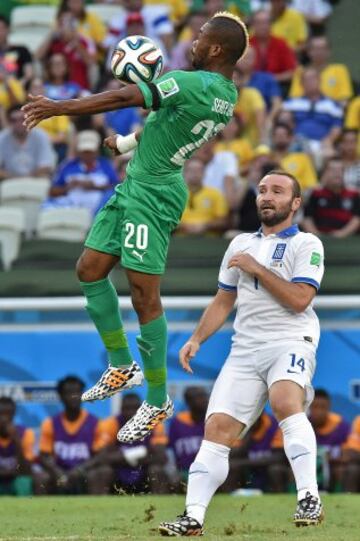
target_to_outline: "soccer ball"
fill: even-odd
[[[114,49],[111,60],[111,69],[114,76],[123,83],[137,83],[141,81],[150,82],[159,76],[162,70],[164,61],[163,54],[160,48],[150,39],[146,37],[138,35],[129,36],[121,40]]]

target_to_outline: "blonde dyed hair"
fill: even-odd
[[[238,24],[240,26],[244,33],[245,39],[245,45],[243,53],[239,59],[239,60],[243,57],[247,50],[249,45],[249,36],[247,28],[245,24],[240,17],[228,11],[221,11],[216,13],[215,13],[211,19],[212,20],[218,18],[226,18],[231,20]]]

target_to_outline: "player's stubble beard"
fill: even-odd
[[[260,221],[263,224],[270,227],[277,225],[287,219],[292,211],[292,205],[293,199],[286,204],[282,206],[276,212],[275,207],[271,206],[267,207],[274,210],[273,214],[269,215],[263,213],[264,208],[257,208],[257,214]]]

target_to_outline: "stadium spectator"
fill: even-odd
[[[341,482],[342,487],[345,492],[355,493],[360,491],[360,415],[353,420],[351,431],[345,444],[342,452],[343,472]]]
[[[31,79],[33,75],[32,58],[31,54],[25,45],[8,44],[9,29],[9,20],[4,16],[0,15],[0,64],[7,74],[18,80],[23,86]]]
[[[247,184],[242,191],[237,212],[238,217],[236,223],[238,231],[231,231],[231,237],[235,236],[239,231],[244,232],[256,232],[260,227],[260,221],[258,215],[256,204],[256,200],[258,193],[258,182],[269,172],[279,168],[279,164],[270,157],[270,149],[265,145],[260,145],[255,151],[255,155],[250,165],[247,177]]]
[[[293,140],[293,130],[286,124],[278,123],[274,125],[272,136],[272,146],[273,150],[272,155],[275,161],[279,163],[282,169],[295,176],[300,184],[302,191],[305,191],[313,187],[317,184],[317,176],[311,159],[309,155],[303,152],[292,152],[291,148]]]
[[[214,138],[201,146],[196,152],[193,157],[201,160],[205,164],[205,169],[203,181],[203,186],[208,187],[217,188],[225,197],[229,208],[232,209],[236,207],[238,195],[238,165],[236,156],[231,152],[227,151],[223,151],[215,153],[216,139]]]
[[[56,25],[50,32],[36,52],[36,58],[41,61],[45,61],[54,54],[64,54],[69,70],[69,76],[70,80],[78,84],[82,89],[90,89],[90,81],[96,67],[96,48],[94,44],[90,39],[85,37],[78,32],[76,22],[70,13],[64,12],[57,17]]]
[[[291,129],[293,133],[292,143],[290,149],[291,152],[303,152],[311,155],[311,147],[307,139],[301,135],[295,133],[295,118],[293,113],[289,110],[281,109],[275,116],[274,121],[274,125],[279,123],[288,125]]]
[[[218,136],[218,141],[215,147],[215,153],[225,151],[233,153],[237,157],[240,170],[242,175],[246,175],[250,163],[254,156],[254,150],[248,139],[242,136],[244,127],[242,117],[235,113],[232,118]]]
[[[86,130],[79,133],[77,137],[76,150],[76,157],[62,164],[55,175],[49,195],[50,197],[44,205],[47,206],[56,206],[88,208],[91,212],[95,213],[106,192],[112,193],[114,187],[118,182],[118,178],[115,170],[110,160],[106,158],[99,156],[100,138],[97,132],[90,130]]]
[[[358,139],[357,152],[360,157],[360,95],[351,100],[349,104],[347,109],[345,121],[345,128],[357,130],[358,134]]]
[[[271,31],[274,36],[284,39],[291,48],[298,52],[303,50],[307,37],[307,25],[304,16],[298,10],[290,8],[287,4],[287,0],[271,0],[271,19],[272,17]]]
[[[185,18],[189,11],[190,3],[193,7],[193,2],[188,2],[185,0],[145,0],[145,5],[163,5],[167,6],[170,10],[169,14],[172,21],[176,27],[181,27],[184,22]]]
[[[173,70],[182,69],[192,69],[191,60],[191,51],[193,43],[197,36],[201,28],[207,21],[208,17],[205,11],[195,11],[189,15],[187,27],[188,32],[186,32],[184,39],[181,39],[176,43],[171,52],[171,56],[169,65],[169,69]]]
[[[309,67],[313,68],[320,74],[320,88],[323,95],[331,99],[338,101],[345,102],[352,97],[353,91],[350,73],[346,65],[341,63],[330,63],[331,51],[328,37],[324,36],[314,36],[309,39],[307,46],[307,51],[310,61]],[[298,97],[304,95],[304,89],[302,85],[301,78],[304,69],[302,66],[298,66],[294,74],[291,85],[289,95],[291,97]]]
[[[209,18],[217,12],[227,10],[243,18],[245,18],[249,16],[251,12],[250,0],[192,0],[192,9],[196,10],[205,7]]]
[[[9,127],[0,131],[0,181],[7,178],[24,177],[45,177],[50,176],[54,168],[55,156],[49,137],[43,130],[36,128],[28,132],[24,126],[24,114],[21,110],[21,105],[10,108],[7,113]]]
[[[47,58],[45,73],[46,80],[45,81],[45,95],[51,99],[59,100],[60,99],[71,99],[79,97],[82,92],[82,89],[80,85],[74,81],[70,80],[69,72],[69,65],[66,56],[61,53],[55,53]]]
[[[0,64],[0,105],[5,111],[17,104],[22,104],[25,99],[25,95],[24,90],[20,82],[13,76],[9,75],[4,66]]]
[[[106,35],[106,28],[102,20],[98,16],[97,14],[87,10],[85,4],[84,0],[61,0],[58,12],[58,16],[64,13],[71,15],[73,21],[75,21],[77,30],[81,35],[95,43],[98,49],[102,50],[102,45]]]
[[[101,114],[95,116],[94,121],[95,124],[98,129],[103,129],[107,135],[118,134],[125,136],[133,132],[143,124],[143,120],[138,108],[133,107],[123,109],[119,109]],[[121,88],[121,84],[116,78],[110,78],[102,90],[117,90]]]
[[[341,160],[337,159],[332,159],[327,162],[321,178],[321,187],[314,189],[311,194],[304,208],[304,219],[302,225],[304,231],[313,233],[317,235],[322,234],[328,234],[337,238],[343,238],[349,236],[358,232],[360,224],[360,197],[357,191],[345,188],[344,183],[344,166]]]
[[[315,389],[315,396],[309,411],[309,419],[313,427],[316,436],[318,452],[318,481],[320,486],[324,489],[339,490],[339,485],[341,469],[341,465],[340,461],[341,457],[342,447],[346,441],[350,431],[350,426],[340,415],[331,411],[331,401],[328,392],[323,389]]]
[[[120,414],[109,418],[102,422],[102,427],[106,435],[107,445],[103,458],[104,463],[112,467],[111,484],[115,483],[116,490],[123,490],[134,493],[149,491],[153,493],[162,493],[166,491],[168,480],[164,470],[167,459],[166,450],[167,438],[162,424],[158,425],[151,434],[142,441],[138,441],[131,443],[119,443],[116,436],[121,427],[135,414],[141,403],[138,395],[134,393],[128,393],[123,398]]]
[[[14,401],[9,397],[0,397],[0,495],[29,496],[33,493],[32,480],[32,463],[34,459],[34,450],[35,436],[32,430],[20,425],[14,424],[14,419],[16,412],[16,406]]]
[[[246,86],[246,77],[238,67],[234,71],[233,80],[238,90],[238,99],[234,111],[241,119],[243,124],[242,137],[246,138],[253,147],[264,141],[266,137],[266,104],[260,93],[257,89]]]
[[[294,51],[287,45],[286,41],[281,38],[275,37],[271,32],[271,21],[270,14],[264,10],[260,10],[253,15],[252,22],[252,27],[253,33],[250,39],[250,43],[255,50],[256,54],[255,70],[260,71],[271,72],[279,83],[284,83],[283,92],[286,88],[286,86],[291,80],[297,63]]]
[[[43,484],[45,493],[54,493],[77,494],[81,493],[96,494],[102,494],[107,492],[109,481],[109,469],[101,465],[100,457],[96,456],[106,444],[107,440],[102,430],[99,419],[81,408],[81,395],[84,389],[84,382],[75,376],[68,376],[59,381],[57,388],[60,400],[64,407],[62,412],[43,421],[41,428],[39,447],[40,452],[39,461],[44,470]]]
[[[207,186],[203,184],[204,174],[204,164],[200,159],[192,158],[185,163],[184,170],[184,177],[189,190],[189,197],[180,223],[177,230],[178,233],[189,235],[199,235],[219,233],[226,229],[228,216],[228,206],[225,197],[219,189]]]
[[[358,134],[357,130],[348,129],[344,129],[341,134],[338,145],[339,153],[339,157],[342,161],[344,165],[344,184],[346,188],[358,190],[360,193],[360,157],[357,151]]]
[[[131,12],[127,15],[126,22],[126,36],[141,35],[145,35],[145,23],[144,18],[141,12]],[[169,57],[168,52],[162,40],[158,36],[154,36],[152,39],[155,44],[162,50],[165,70],[169,61]]]
[[[281,449],[275,451],[273,447],[278,428],[278,424],[275,418],[268,414],[263,412],[256,422],[239,442],[235,442],[230,454],[230,466],[228,478],[223,486],[223,490],[227,492],[232,491],[241,487],[260,489],[267,492],[272,489],[271,483],[271,479],[268,474],[270,466],[277,463],[282,460],[282,454]]]
[[[117,42],[126,36],[126,25],[127,17],[132,13],[141,13],[145,26],[145,35],[152,39],[155,38],[159,39],[163,42],[168,53],[170,53],[173,45],[174,31],[173,24],[169,15],[169,8],[167,4],[144,4],[142,0],[123,0],[122,4],[123,10],[110,22],[108,33],[105,39],[104,43],[111,53]]]
[[[321,35],[325,33],[325,24],[332,11],[331,0],[292,0],[291,7],[300,12],[304,16],[307,23],[308,23],[311,35]]]
[[[188,410],[181,411],[171,420],[169,428],[169,448],[173,451],[179,476],[182,481],[186,481],[189,468],[195,457],[200,447],[201,442],[203,438],[205,418],[208,402],[208,393],[203,387],[197,386],[189,386],[184,393],[184,400]]]
[[[57,161],[60,162],[66,157],[69,148],[73,144],[74,128],[69,118],[65,116],[57,116],[41,121],[38,127],[46,132],[50,140],[57,155]],[[30,82],[28,90],[31,95],[46,95],[46,90],[44,84],[41,78],[33,78]]]
[[[271,125],[273,119],[276,114],[281,108],[281,90],[279,85],[274,76],[270,73],[263,71],[256,71],[254,70],[256,58],[256,54],[253,47],[249,46],[246,53],[238,63],[238,70],[242,73],[245,86],[254,88],[260,92],[266,104],[267,114],[267,122]]]
[[[302,75],[302,82],[304,89],[304,96],[297,98],[291,98],[285,101],[283,105],[284,109],[292,111],[295,119],[295,133],[307,138],[310,143],[314,155],[319,159],[328,157],[334,154],[334,145],[341,131],[343,116],[343,111],[340,105],[334,101],[327,98],[322,95],[320,87],[320,77],[317,71],[313,68],[306,68]]]

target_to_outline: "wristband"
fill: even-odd
[[[117,135],[116,141],[116,145],[118,150],[120,154],[124,154],[134,149],[138,145],[138,141],[136,139],[136,135],[137,134],[133,133],[127,136]]]

